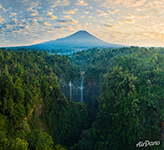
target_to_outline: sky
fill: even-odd
[[[104,41],[115,44],[129,45],[136,46],[164,46],[164,0],[0,0],[0,47],[5,47],[25,45],[30,45],[65,37],[70,35],[80,30],[85,30]]]

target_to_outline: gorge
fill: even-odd
[[[69,101],[80,102],[84,103],[89,106],[91,105],[92,101],[96,101],[97,96],[99,95],[99,91],[100,87],[97,79],[89,79],[86,77],[85,76],[85,72],[83,71],[82,70],[80,78],[73,81],[66,82],[61,85],[60,86],[61,90],[64,95]]]

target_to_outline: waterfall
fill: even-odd
[[[82,74],[81,88],[80,86],[81,92],[81,102],[83,102],[83,82],[84,78]]]
[[[71,81],[69,81],[70,91],[70,100],[71,102],[72,94],[72,86]]]

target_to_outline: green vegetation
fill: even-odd
[[[72,149],[85,150],[97,149],[128,150],[139,149],[135,147],[139,141],[143,141],[147,140],[152,141],[161,141],[161,123],[164,119],[164,83],[163,85],[164,77],[164,49],[157,48],[159,49],[150,48],[150,49],[135,47],[129,47],[131,48],[109,49],[104,50],[94,49],[78,53],[73,56],[74,63],[81,65],[80,63],[83,62],[83,67],[86,67],[86,72],[89,78],[99,78],[102,84],[101,93],[98,99],[99,105],[99,111],[95,121],[90,129],[83,132],[80,141],[72,147]],[[161,149],[162,143],[160,146],[146,147],[149,149]],[[82,57],[79,60],[78,56]]]
[[[34,51],[20,50],[11,50],[1,49],[0,52],[0,118],[0,149],[5,150],[9,149],[13,150],[20,149],[22,150],[27,149],[48,150],[53,149],[62,148],[61,144],[66,146],[73,145],[73,143],[78,141],[82,130],[87,129],[90,123],[88,112],[84,105],[79,103],[69,103],[62,93],[58,84],[58,82],[62,83],[68,81],[78,78],[80,74],[79,68],[71,63],[70,59],[66,56],[56,55],[50,55],[46,53]]]
[[[105,49],[95,48],[75,53],[71,57],[58,55],[50,55],[46,52],[31,51],[25,50],[12,50],[0,49],[0,141],[0,150],[31,150],[35,149],[40,150],[63,150],[67,149],[76,150],[131,150],[140,149],[135,146],[140,141],[160,141],[161,143],[159,146],[148,146],[146,149],[158,150],[162,148],[162,143],[161,137],[162,132],[161,125],[164,120],[164,48],[153,48],[123,47],[125,48],[111,49],[113,48]],[[95,103],[87,102],[91,105],[86,105],[82,103],[69,102],[61,92],[59,85],[69,81],[73,81],[80,78],[80,70],[85,71],[85,80],[98,80],[100,88],[100,93]],[[140,148],[145,150],[145,147]]]

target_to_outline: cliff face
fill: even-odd
[[[96,101],[96,99],[99,95],[100,86],[97,79],[86,79],[84,82],[84,104],[85,102],[88,106],[95,105]]]
[[[97,79],[86,79],[85,76],[80,76],[82,77],[72,82],[65,82],[62,86],[61,84],[61,88],[62,92],[69,101],[73,100],[75,102],[83,102],[87,105],[89,106],[93,104],[94,104],[94,102],[99,94],[99,91],[100,87]]]

